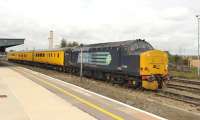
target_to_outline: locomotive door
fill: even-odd
[[[70,63],[71,56],[69,55],[71,55],[70,52],[71,51],[65,51],[64,59],[65,63],[65,66],[69,65]]]
[[[117,47],[118,59],[119,57],[118,62],[118,66],[121,67],[122,63],[122,54],[121,47],[120,45],[118,49]],[[121,69],[121,68],[120,67],[120,69]]]

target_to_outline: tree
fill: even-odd
[[[174,56],[174,61],[176,65],[176,66],[181,63],[181,57],[177,55]]]
[[[79,43],[74,41],[72,43],[72,47],[77,46],[79,46]]]
[[[69,42],[68,42],[63,38],[61,41],[61,46],[60,44],[61,48],[66,47],[72,47],[79,46],[79,43],[75,41]]]
[[[67,43],[65,39],[63,38],[61,41],[61,48],[66,47],[67,47]]]

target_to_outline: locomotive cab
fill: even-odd
[[[167,76],[168,72],[168,57],[167,53],[164,52],[159,50],[151,50],[141,53],[140,58],[140,74],[142,82],[142,87],[146,89],[155,90],[162,87],[163,82]]]

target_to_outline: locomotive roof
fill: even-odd
[[[94,44],[84,45],[84,47],[91,47],[95,48],[104,47],[110,47],[125,46],[132,46],[134,44],[138,44],[143,45],[141,44],[149,45],[147,46],[153,49],[152,45],[147,42],[147,41],[141,39],[137,39],[135,40],[130,40],[122,41],[114,42],[100,43]]]
[[[123,41],[113,42],[101,43],[93,44],[83,45],[83,47],[84,49],[97,48],[115,47],[120,47],[120,46],[122,47],[127,46],[125,47],[136,48],[149,49],[153,49],[152,45],[147,42],[147,41],[141,39],[137,39],[135,40],[129,40]],[[67,50],[72,49],[74,51],[78,51],[80,50],[80,46],[76,46],[78,47],[67,47],[63,48],[51,49],[35,50],[31,50],[19,51],[13,51],[16,52],[28,52],[35,51],[39,52],[46,51],[52,51]]]

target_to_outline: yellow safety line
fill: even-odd
[[[66,95],[70,96],[74,98],[82,103],[83,103],[101,112],[111,117],[116,120],[125,120],[123,118],[108,111],[92,103],[77,96],[72,94],[73,93],[68,92],[65,90],[61,88],[60,88],[53,84],[44,80],[41,80],[37,79],[40,81],[50,86],[51,87],[52,87],[65,94]]]

